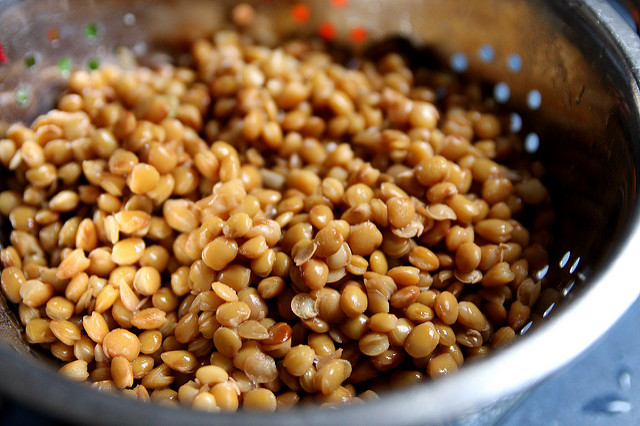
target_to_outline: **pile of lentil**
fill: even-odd
[[[389,387],[404,386],[453,373],[466,361],[509,343],[528,320],[541,286],[534,274],[547,263],[548,230],[553,216],[540,165],[520,158],[511,169],[495,159],[518,157],[518,138],[505,131],[507,116],[484,112],[494,107],[473,84],[437,101],[434,90],[425,83],[433,73],[411,68],[401,55],[390,52],[375,60],[355,58],[346,66],[335,61],[320,41],[292,40],[274,49],[262,46],[239,32],[223,31],[192,45],[193,66],[123,69],[108,65],[94,71],[74,71],[56,109],[38,117],[30,127],[14,123],[0,142],[0,161],[7,179],[0,197],[0,213],[10,222],[10,243],[0,251],[2,292],[16,307],[27,340],[47,350],[64,363],[59,372],[101,390],[120,390],[130,397],[215,411],[287,408],[306,401],[329,405],[359,403]],[[515,215],[534,217],[527,229]]]

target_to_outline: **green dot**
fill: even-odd
[[[86,25],[85,30],[85,36],[90,39],[93,39],[97,37],[98,33],[98,28],[96,23],[90,23]]]
[[[58,63],[58,67],[61,73],[69,73],[71,69],[72,63],[72,61],[70,57],[64,57],[60,59]]]
[[[15,95],[15,99],[16,103],[20,106],[24,106],[28,103],[29,99],[29,92],[26,88],[22,87],[17,89]]]
[[[25,56],[24,61],[26,67],[29,68],[33,67],[36,63],[36,59],[34,55],[32,54],[27,54],[29,55]]]
[[[87,63],[88,68],[91,70],[96,70],[99,66],[100,64],[98,59],[96,58],[90,58]]]

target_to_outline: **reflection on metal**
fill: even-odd
[[[573,288],[575,284],[575,280],[571,280],[563,289],[562,294],[565,298]]]
[[[499,103],[505,103],[509,100],[511,95],[511,91],[508,84],[504,82],[500,82],[495,85],[494,90],[494,99]]]
[[[515,73],[516,73],[522,70],[522,60],[521,56],[516,53],[513,53],[508,56],[507,61],[507,66],[510,72]]]
[[[453,71],[457,73],[463,73],[467,71],[469,63],[467,57],[464,53],[460,52],[456,52],[451,56],[450,61],[450,65]]]
[[[510,114],[510,131],[513,133],[518,133],[522,128],[522,120],[521,115],[515,112]]]
[[[570,274],[573,274],[577,268],[580,262],[581,258],[579,256],[574,262],[570,268],[569,271]]]
[[[533,322],[531,320],[524,325],[520,331],[520,335],[522,335],[526,333],[531,327],[533,324]]]
[[[132,26],[135,25],[136,19],[134,14],[132,13],[125,13],[123,17],[123,23],[128,26]]]
[[[525,148],[526,152],[530,153],[534,153],[539,149],[540,143],[540,139],[537,133],[529,133],[525,138]]]
[[[553,303],[551,303],[549,307],[545,310],[542,316],[546,318],[556,305],[555,302]]]
[[[481,61],[487,63],[489,63],[493,61],[495,57],[495,52],[492,46],[488,44],[485,44],[480,47],[478,51],[478,55]]]
[[[528,107],[532,110],[536,110],[540,108],[542,102],[542,98],[540,93],[538,90],[534,89],[527,94],[527,103]]]
[[[536,280],[540,280],[544,278],[548,272],[549,270],[549,265],[546,265],[536,273]]]

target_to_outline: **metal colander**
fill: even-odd
[[[640,119],[640,39],[605,0],[492,0],[476,1],[454,0],[345,0],[251,1],[256,10],[256,25],[246,30],[261,42],[272,45],[293,36],[318,36],[360,52],[378,41],[397,35],[415,44],[445,69],[482,82],[496,102],[511,111],[511,131],[523,137],[525,154],[539,158],[545,165],[557,215],[550,264],[541,275],[546,287],[518,342],[486,359],[470,364],[450,378],[392,392],[378,402],[337,409],[305,408],[271,414],[212,414],[142,403],[99,392],[61,378],[21,339],[21,330],[2,298],[0,314],[0,388],[5,394],[66,420],[87,423],[271,423],[275,424],[384,423],[421,424],[443,422],[480,423],[494,421],[517,400],[516,395],[570,361],[604,334],[640,294],[634,256],[640,249],[637,225],[637,208]],[[28,122],[53,105],[72,68],[93,69],[106,62],[153,64],[160,60],[185,61],[183,49],[191,40],[230,26],[233,1],[175,0],[157,1],[0,0],[0,137],[12,121]]]

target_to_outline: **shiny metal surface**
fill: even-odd
[[[521,135],[536,134],[541,144],[535,153],[546,166],[558,215],[549,269],[544,279],[547,289],[534,313],[534,322],[517,342],[485,359],[465,366],[455,376],[387,394],[380,402],[328,411],[310,408],[272,414],[211,414],[146,404],[96,392],[83,385],[67,382],[43,363],[18,354],[31,352],[18,336],[16,327],[1,326],[0,363],[0,391],[68,420],[106,424],[151,422],[155,423],[278,424],[373,424],[484,423],[493,421],[517,399],[516,395],[567,363],[604,334],[640,294],[636,255],[640,250],[637,177],[640,164],[639,136],[640,132],[640,40],[605,0],[482,0],[430,0],[382,1],[350,0],[346,10],[328,7],[325,0],[309,1],[311,20],[303,26],[291,19],[290,7],[294,2],[255,2],[260,24],[250,31],[271,45],[293,35],[314,35],[322,22],[329,21],[336,27],[336,40],[357,50],[393,34],[407,37],[446,67],[462,56],[466,60],[465,75],[485,82],[499,94],[499,88],[509,87],[507,107],[519,113],[524,124]],[[126,62],[132,57],[118,49],[123,45],[144,64],[172,56],[191,39],[228,25],[231,1],[78,1],[28,0],[23,2],[0,0],[0,42],[6,59],[0,63],[0,130],[14,119],[28,121],[51,104],[65,78],[67,64],[86,67],[90,60]],[[356,27],[367,28],[367,44],[354,44],[349,32]],[[0,309],[0,324],[8,324],[12,313]],[[27,66],[26,57],[35,57],[35,65]],[[57,29],[57,38],[50,37],[52,28]],[[540,105],[530,99],[537,93]]]

